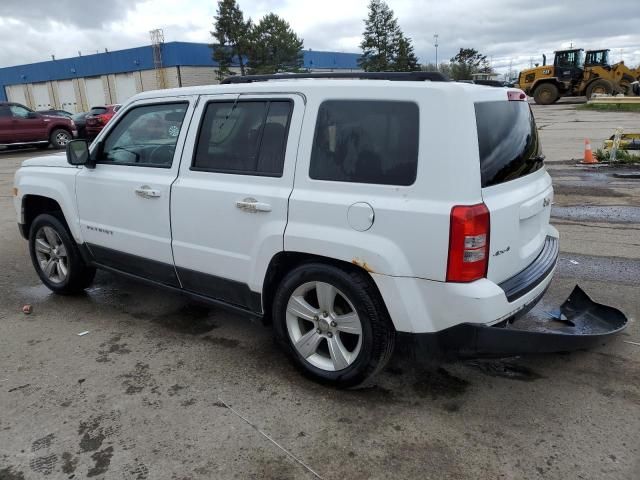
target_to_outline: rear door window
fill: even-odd
[[[520,178],[536,171],[542,167],[543,161],[538,134],[534,118],[529,106],[526,102],[512,101],[497,101],[493,102],[480,102],[475,104],[477,130],[478,136],[482,187],[488,187]]]
[[[334,100],[323,102],[319,109],[310,164],[310,178],[318,180],[407,186],[413,184],[416,178],[418,155],[419,133],[419,108],[414,102],[388,101]]]

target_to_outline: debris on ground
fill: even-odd
[[[22,312],[27,315],[31,314],[33,310],[32,305],[28,304],[25,304],[22,308]]]
[[[622,128],[617,128],[614,133],[608,139],[604,141],[602,148],[598,149],[595,154],[596,159],[601,162],[610,162],[613,164],[632,164],[640,162],[640,133],[624,133]]]
[[[88,331],[84,331],[77,334],[79,336],[83,336],[88,334],[90,332]]]

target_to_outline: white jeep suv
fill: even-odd
[[[122,273],[272,322],[277,339],[299,368],[315,379],[341,386],[359,386],[386,365],[397,338],[435,338],[461,325],[496,325],[535,304],[550,283],[558,255],[558,233],[549,223],[552,194],[551,178],[544,169],[536,124],[522,91],[446,82],[436,74],[320,74],[235,78],[225,84],[139,93],[130,100],[90,146],[83,139],[70,142],[66,158],[50,156],[26,160],[15,176],[15,205],[21,232],[28,239],[34,267],[44,283],[57,294],[77,292],[91,284],[96,267]]]

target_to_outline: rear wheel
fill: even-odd
[[[79,293],[91,284],[95,275],[95,268],[90,267],[85,264],[76,245],[62,222],[57,218],[48,214],[40,214],[32,223],[29,235],[29,248],[33,265],[42,282],[51,290],[56,293],[63,294]]]
[[[352,387],[361,386],[383,368],[390,358],[395,343],[395,332],[379,294],[368,277],[357,271],[349,271],[330,265],[311,263],[297,267],[286,276],[277,290],[273,305],[273,316],[276,339],[303,373],[315,380],[341,387]]]
[[[586,96],[588,100],[591,99],[592,95],[597,94],[612,94],[614,90],[613,85],[609,81],[602,79],[598,79],[589,84],[586,90]]]
[[[559,99],[559,92],[558,88],[555,84],[549,83],[543,83],[535,88],[534,95],[534,99],[536,104],[547,105],[551,104],[555,102]]]
[[[66,146],[72,138],[71,133],[66,130],[62,129],[55,129],[50,136],[50,142],[53,147],[59,149],[65,148]]]

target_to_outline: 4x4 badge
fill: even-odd
[[[503,254],[509,251],[510,251],[510,246],[508,246],[504,249],[496,251],[493,255],[495,257]]]
[[[551,201],[551,199],[547,197],[543,201],[543,207],[546,207],[550,205]]]

